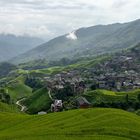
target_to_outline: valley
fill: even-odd
[[[46,43],[32,49],[20,55],[15,56],[7,59],[9,61],[0,63],[0,139],[5,140],[42,140],[46,139],[51,140],[88,140],[92,139],[99,140],[139,140],[140,136],[140,82],[140,39],[139,30],[140,20],[136,20],[131,22],[120,24],[101,25],[85,28],[81,28],[70,33],[53,39]]]
[[[118,53],[103,55],[91,58],[82,59],[73,61],[69,64],[62,63],[62,66],[57,66],[62,61],[58,61],[56,64],[54,61],[54,66],[49,66],[48,62],[44,63],[44,68],[36,69],[30,69],[30,65],[35,63],[25,64],[21,64],[13,69],[12,68],[5,79],[1,81],[1,85],[5,91],[9,95],[11,99],[11,103],[16,103],[20,101],[20,105],[17,106],[22,106],[22,111],[24,110],[26,113],[33,114],[43,111],[48,113],[51,112],[51,106],[54,102],[58,100],[62,102],[64,106],[60,105],[60,111],[68,110],[80,108],[78,99],[84,100],[89,102],[91,106],[96,107],[110,107],[122,109],[134,112],[138,112],[140,105],[139,99],[140,93],[140,81],[139,70],[140,66],[138,62],[139,62],[140,45],[139,44],[131,48]],[[41,63],[36,63],[36,68],[39,68]],[[9,64],[8,67],[12,67]],[[26,109],[23,107],[26,106]],[[28,69],[26,66],[28,65]]]

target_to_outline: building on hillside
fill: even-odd
[[[78,97],[77,100],[76,100],[79,108],[87,108],[91,107],[91,103],[87,101],[87,99],[83,97]]]
[[[58,112],[62,110],[63,106],[62,100],[55,100],[53,104],[51,106],[51,111],[54,112]]]

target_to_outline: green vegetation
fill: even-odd
[[[29,70],[40,69],[44,68],[48,66],[48,64],[47,60],[43,59],[37,59],[39,60],[30,61],[26,63],[22,63],[18,65],[20,69]]]
[[[16,100],[21,98],[30,96],[32,93],[32,88],[28,87],[30,86],[25,85],[25,79],[23,75],[21,75],[15,79],[14,80],[9,82],[7,87],[6,88],[8,92],[8,93],[10,96],[12,100],[16,101]]]
[[[27,106],[28,109],[27,112],[32,114],[37,113],[40,111],[45,111],[49,110],[52,102],[48,94],[48,90],[45,88],[41,88],[43,89],[40,89],[33,93],[33,95],[26,99],[23,103],[26,107]]]
[[[0,102],[8,103],[9,104],[11,102],[10,95],[6,93],[5,89],[0,89]]]
[[[5,140],[58,140],[62,139],[63,140],[92,140],[90,139],[99,140],[129,140],[133,139],[135,140],[139,140],[140,136],[140,119],[137,115],[120,110],[112,109],[104,109],[100,108],[102,109],[96,109],[76,110],[64,112],[50,114],[44,115],[29,116],[27,115],[21,115],[6,113],[1,113],[0,116],[0,139]]]
[[[27,76],[24,83],[28,86],[32,88],[33,90],[33,92],[37,90],[38,89],[42,88],[44,85],[44,83],[42,79],[40,78],[33,77],[29,77]]]
[[[0,64],[0,78],[6,77],[10,72],[16,69],[16,66],[12,64],[5,62],[1,63]]]
[[[85,93],[85,96],[90,99],[90,101],[96,102],[98,100],[100,102],[104,101],[108,102],[111,101],[109,102],[118,101],[124,101],[127,99],[125,98],[127,94],[130,102],[130,100],[135,101],[133,100],[138,101],[138,98],[137,98],[140,93],[140,89],[135,90],[127,92],[117,92],[106,90],[99,90],[99,89],[97,90],[89,91]]]
[[[40,73],[47,74],[53,74],[58,73],[64,70],[64,67],[51,67],[53,68],[49,68],[37,70],[31,71],[32,72]]]
[[[84,95],[88,101],[90,101],[95,108],[95,106],[102,107],[109,107],[125,109],[126,110],[132,108],[135,110],[139,109],[140,107],[140,102],[139,98],[140,94],[140,90],[138,89],[136,90],[135,90],[127,92],[116,92],[105,90],[95,90],[86,92]]]
[[[32,68],[32,66],[35,62],[33,61],[34,63],[33,64],[30,62],[31,64],[27,67],[31,68],[31,69],[27,70],[23,70],[26,69],[26,65],[29,63],[26,64],[26,63],[22,65],[19,66],[23,68],[22,69],[18,69],[17,72],[19,74],[28,74],[37,76],[42,77],[42,76],[47,74],[48,75],[53,75],[59,73],[63,71],[67,71],[75,69],[88,68],[90,68],[98,64],[110,59],[111,57],[111,55],[101,55],[97,57],[86,58],[82,58],[78,60],[73,61],[73,63],[72,64],[64,65],[56,66],[52,66],[48,67],[47,62],[45,63],[47,68],[32,69]],[[36,67],[41,67],[42,64],[41,64],[37,62]],[[45,65],[44,66],[45,68]]]
[[[8,104],[0,102],[0,113],[3,112],[17,113],[20,111],[18,110],[16,105]]]

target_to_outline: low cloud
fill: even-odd
[[[71,31],[81,27],[88,26],[92,26],[98,24],[106,24],[116,22],[125,22],[133,20],[140,18],[139,14],[140,12],[140,4],[139,0],[97,0],[99,1],[93,0],[87,0],[89,1],[81,0],[73,0],[69,1],[63,0],[11,0],[0,0],[0,33],[11,33],[19,35],[26,34],[33,36],[38,36],[42,38],[49,39],[54,37]]]

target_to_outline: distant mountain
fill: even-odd
[[[48,42],[41,45],[36,48],[29,51],[17,57],[12,60],[14,63],[18,63],[25,62],[38,59],[57,60],[67,57],[68,58],[72,58],[95,56],[101,54],[113,52],[133,46],[137,44],[140,40],[140,19],[135,21],[127,23],[122,24],[118,23],[109,25],[99,25],[91,27],[86,28],[82,28],[65,35],[56,38],[51,40]]]
[[[24,36],[17,36],[9,34],[8,35],[0,34],[0,62],[9,60],[10,59],[13,57],[18,56],[20,54],[25,53],[25,52],[30,50],[39,45],[44,42],[43,41],[43,40],[39,38]]]
[[[16,69],[16,66],[12,64],[5,62],[1,63],[0,64],[0,78],[5,77],[6,77],[11,71]]]

